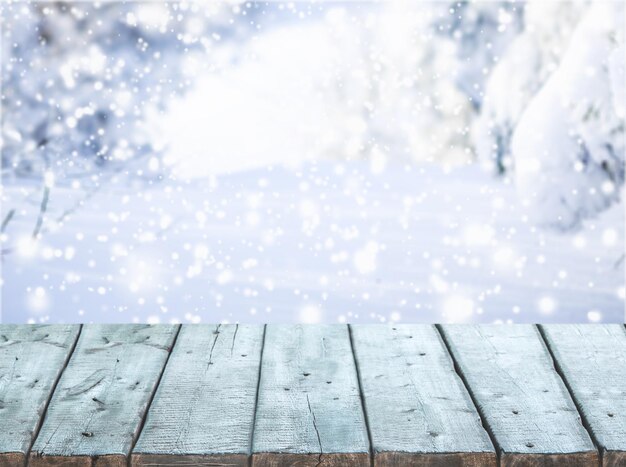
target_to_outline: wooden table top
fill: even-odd
[[[227,325],[0,325],[0,466],[288,466],[626,466],[626,328],[621,324],[603,325]]]

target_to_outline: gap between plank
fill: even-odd
[[[447,340],[441,324],[435,324],[434,326],[436,331],[438,332],[444,346],[450,358],[453,363],[453,367],[456,373],[462,382],[479,416],[482,425],[489,437],[496,452],[497,467],[501,467],[501,448],[497,441],[495,436],[486,421],[486,418],[477,402],[469,384],[460,368],[454,355],[451,349],[450,343]]]
[[[46,417],[48,408],[59,382],[71,359],[81,335],[83,327],[83,324],[79,324],[77,333],[75,339],[70,347],[68,354],[57,377],[53,383],[43,408],[42,414],[35,429],[28,449],[25,456],[23,467],[27,466],[29,462],[29,457],[33,446],[38,437]]]
[[[178,337],[182,328],[182,324],[179,324],[173,338],[172,344],[160,373],[145,410],[142,416],[137,433],[131,443],[131,448],[127,457],[127,467],[131,467],[132,463],[132,456],[137,442],[143,430],[150,409],[157,391],[158,390],[164,373],[177,342]]]
[[[555,371],[563,382],[576,408],[582,424],[590,437],[599,455],[600,465],[602,465],[604,461],[604,454],[599,442],[595,436],[582,410],[579,402],[575,396],[573,391],[564,373],[564,372],[555,356],[541,324],[534,325],[537,330],[542,342],[552,361],[553,365]]]
[[[256,425],[256,421],[258,405],[260,384],[261,380],[262,369],[264,348],[265,348],[265,341],[267,326],[267,324],[263,324],[263,329],[259,365],[257,384],[255,401],[254,408],[254,413],[249,445],[248,466],[252,467],[253,460],[252,460],[254,444],[254,437]]]
[[[367,411],[366,411],[364,394],[360,371],[356,354],[354,344],[353,336],[352,332],[352,328],[350,324],[347,325],[351,349],[357,377],[357,381],[359,386],[359,395],[365,424],[368,437],[369,449],[370,467],[374,467],[374,456],[373,443]]]

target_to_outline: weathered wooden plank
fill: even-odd
[[[267,325],[262,362],[253,445],[253,466],[338,466],[367,465],[369,461],[369,442],[360,397],[357,376],[347,326],[341,325]]]
[[[204,326],[183,326],[156,393],[141,434],[132,454],[132,465],[141,466],[170,465],[234,465],[247,466],[250,452],[263,337],[263,326],[222,325]]]
[[[536,327],[527,325],[504,326],[492,325],[481,326],[447,325],[442,327],[445,338],[461,373],[499,450],[502,467],[523,465],[528,466],[597,466],[599,461],[598,454],[587,432],[583,426],[576,408],[563,382],[555,370],[551,357]]]
[[[32,466],[54,466],[61,465],[84,466],[126,466],[129,454],[142,423],[144,415],[165,364],[178,330],[178,326],[118,325],[84,325],[74,352],[59,382],[49,405],[45,420],[31,451],[29,461]]]
[[[556,361],[557,366],[565,380],[590,431],[601,451],[604,466],[626,466],[626,330],[623,325],[551,325],[541,326],[543,333]]]
[[[80,329],[80,325],[0,325],[0,465],[23,465],[25,461],[49,399],[56,383],[70,355]]]
[[[421,466],[496,466],[497,458],[495,450],[466,389],[454,369],[453,364],[437,330],[431,325],[398,325],[390,326],[368,325],[353,325],[351,329],[355,355],[360,376],[366,415],[369,426],[375,464],[382,467]]]

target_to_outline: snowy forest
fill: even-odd
[[[146,322],[545,322],[620,322],[624,320],[624,124],[626,100],[625,6],[622,1],[388,1],[373,2],[248,2],[123,2],[3,2],[1,6],[2,304],[0,319],[9,322],[125,321]]]

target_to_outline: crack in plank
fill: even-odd
[[[308,394],[306,394],[308,409],[312,416],[312,421],[314,430],[315,430],[319,447],[320,453],[319,451],[318,461],[315,467],[319,467],[321,465],[322,461],[323,451],[320,434],[318,429],[315,415],[311,407],[310,400]]]
[[[105,379],[106,373],[104,369],[97,370],[86,378],[80,383],[74,386],[67,389],[67,396],[75,396],[86,392],[93,388],[99,384]]]
[[[218,324],[216,329],[214,332],[215,336],[216,336],[213,342],[212,346],[210,350],[208,363],[207,364],[207,369],[205,370],[208,370],[211,364],[212,365],[213,363],[212,358],[213,352],[220,334],[220,324]]]
[[[230,356],[232,357],[233,355],[235,343],[236,338],[238,330],[239,324],[236,324],[235,330],[233,336],[230,352]]]
[[[14,340],[10,339],[3,335],[4,336],[0,336],[1,339],[2,337],[2,342],[0,343],[0,347],[9,347],[9,346],[18,344],[22,342],[21,340]]]
[[[149,337],[130,342],[114,341],[110,341],[105,338],[105,344],[101,346],[85,349],[85,353],[90,354],[110,350],[110,349],[124,345],[143,345],[165,351],[169,352],[171,350],[169,346],[151,342],[146,341],[150,338]]]

